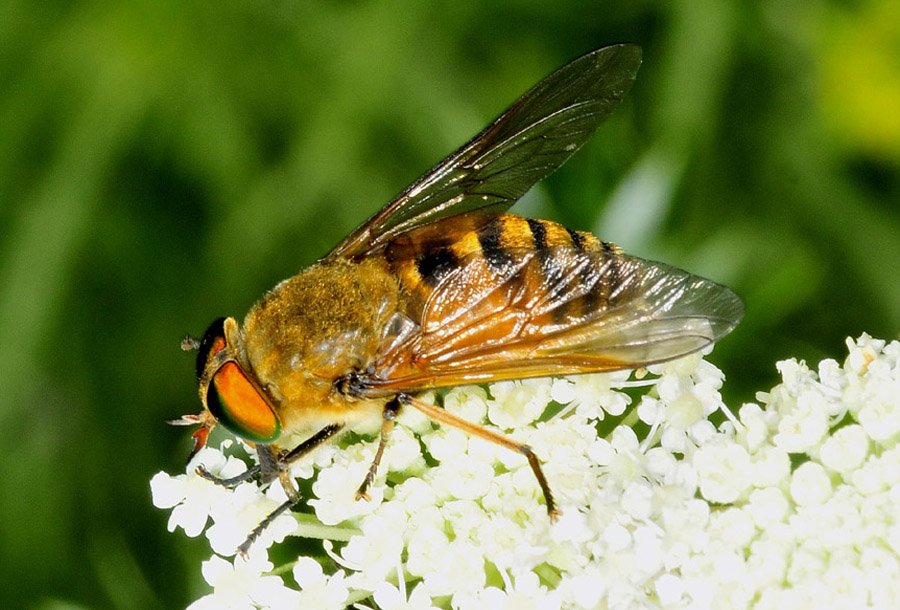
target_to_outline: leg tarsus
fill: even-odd
[[[527,460],[538,482],[545,499],[548,515],[554,521],[561,513],[557,507],[548,483],[540,465],[540,461],[529,445],[511,439],[499,433],[463,419],[448,412],[439,406],[430,404],[406,394],[399,394],[396,400],[401,404],[409,404],[436,422],[455,427],[472,436],[476,436],[522,454]]]
[[[278,517],[293,506],[295,502],[289,499],[280,505],[263,519],[249,535],[245,541],[237,548],[237,552],[246,560],[250,548],[268,526]]]
[[[538,482],[544,496],[548,515],[552,521],[556,521],[561,514],[561,512],[557,507],[549,485],[543,472],[538,458],[529,445],[525,444],[521,444],[513,448],[520,452],[527,460]]]
[[[212,474],[201,464],[195,469],[195,473],[199,476],[218,485],[229,488],[232,488],[243,482],[248,480],[260,472],[260,467],[257,465],[251,467],[239,475],[229,478],[222,478]]]

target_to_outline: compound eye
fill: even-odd
[[[212,322],[205,332],[203,337],[200,342],[196,362],[196,375],[198,380],[202,378],[207,363],[209,359],[224,348],[226,344],[224,329],[224,325],[226,318],[222,317]]]
[[[231,432],[249,441],[263,444],[272,442],[280,436],[281,424],[268,402],[250,381],[240,367],[232,360],[222,365],[213,376],[207,391],[207,407],[212,415]]]

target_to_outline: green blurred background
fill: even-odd
[[[844,357],[843,337],[865,331],[890,339],[900,331],[900,20],[895,0],[841,2],[702,0],[697,1],[432,3],[415,0],[384,2],[33,2],[5,0],[0,21],[0,441],[9,453],[0,463],[0,607],[177,608],[206,592],[198,567],[208,550],[204,541],[166,533],[167,512],[152,508],[148,480],[157,471],[180,472],[190,446],[188,430],[167,427],[163,420],[198,410],[191,356],[178,350],[184,333],[200,334],[215,316],[243,313],[268,287],[313,261],[413,179],[468,138],[541,77],[584,52],[619,41],[642,44],[645,62],[630,96],[597,137],[565,167],[529,194],[516,210],[594,232],[635,254],[660,259],[728,284],[746,299],[747,317],[711,356],[729,377],[727,397],[735,406],[774,383],[776,359]]]

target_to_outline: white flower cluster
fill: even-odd
[[[192,474],[198,460],[220,477],[233,476],[247,466],[213,448],[202,451],[184,476],[156,475],[151,483],[155,505],[173,509],[168,527],[196,537],[204,528],[215,554],[201,569],[213,591],[190,608],[253,608],[426,610],[432,608],[529,610],[647,608],[900,608],[900,342],[887,343],[864,336],[848,343],[850,353],[843,365],[827,359],[814,371],[795,359],[777,363],[783,382],[732,414],[719,397],[724,375],[698,355],[649,368],[653,378],[630,382],[620,373],[503,383],[454,389],[443,400],[446,409],[473,422],[482,421],[534,447],[564,514],[554,524],[548,519],[538,485],[522,456],[451,428],[438,428],[408,408],[391,438],[368,503],[353,497],[371,462],[376,442],[319,448],[292,469],[293,476],[312,479],[314,516],[290,513],[277,519],[251,550],[249,558],[226,559],[259,520],[285,498],[277,484],[264,493],[252,482],[228,491]],[[324,538],[325,563],[304,556],[278,570],[268,560],[267,549],[288,534]],[[624,387],[646,385],[636,407],[604,438],[597,435],[632,402]],[[565,407],[546,422],[540,418],[554,402]]]

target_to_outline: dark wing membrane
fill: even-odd
[[[422,308],[419,326],[401,341],[395,341],[377,358],[373,374],[364,381],[373,395],[507,379],[633,368],[682,356],[707,346],[732,330],[743,314],[743,302],[729,288],[667,265],[628,256],[615,251],[585,251],[567,246],[538,250],[519,249],[509,252],[501,268],[476,253],[443,277]]]
[[[497,119],[465,145],[435,166],[351,234],[329,254],[327,258],[360,256],[377,250],[393,238],[412,228],[443,218],[475,210],[499,212],[509,207],[537,182],[553,172],[586,142],[631,88],[641,61],[641,47],[626,44],[603,48],[575,60],[549,76],[532,88]]]

